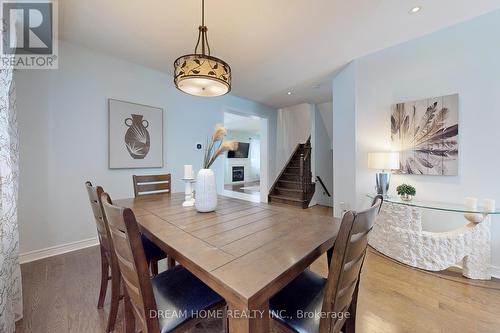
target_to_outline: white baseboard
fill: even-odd
[[[91,238],[73,242],[55,246],[50,247],[43,249],[26,252],[20,254],[20,263],[22,264],[38,260],[45,258],[62,254],[90,247],[95,246],[99,244],[98,237],[93,237],[95,238]]]
[[[498,278],[500,279],[500,267],[498,266],[491,266],[491,273],[493,277]]]

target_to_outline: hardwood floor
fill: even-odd
[[[228,184],[224,185],[225,190],[227,190],[241,193],[252,194],[259,194],[260,190],[254,187],[258,187],[260,185],[260,181],[254,181],[252,182],[248,182],[236,184]]]
[[[397,264],[371,251],[368,254],[362,275],[357,324],[358,332],[382,333],[409,332],[465,332],[500,333],[500,290],[468,285],[463,283],[451,281]],[[96,308],[99,286],[99,256],[97,246],[78,251],[22,265],[24,304],[24,319],[18,323],[17,333],[40,333],[69,332],[88,333],[103,332],[106,325],[106,317],[109,306],[109,294],[103,311]],[[192,333],[213,332],[221,332],[221,324],[216,321],[211,321],[193,329]],[[326,276],[327,271],[326,258],[322,256],[310,269]],[[121,305],[115,332],[123,332],[123,308]],[[277,328],[273,327],[273,332],[278,332]]]

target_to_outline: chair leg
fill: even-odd
[[[354,291],[351,303],[349,309],[350,316],[349,317],[346,321],[345,323],[343,332],[346,333],[355,333],[356,315],[357,306],[357,302],[359,286],[359,278]]]
[[[135,319],[133,311],[131,301],[125,289],[124,301],[125,315],[125,333],[135,333]]]
[[[106,294],[109,276],[109,266],[110,268],[104,249],[101,245],[100,249],[101,255],[101,282],[98,302],[98,306],[97,304],[98,309],[102,309],[103,307]]]
[[[168,269],[170,269],[174,268],[176,264],[175,259],[170,256],[169,255],[167,260],[168,262]]]
[[[151,258],[150,266],[151,272],[153,277],[157,275],[158,275],[158,269],[159,271],[158,264],[158,259],[154,258],[152,260]]]
[[[228,333],[229,331],[229,319],[227,311],[227,306],[225,306],[223,310],[222,327],[222,332],[224,333]]]
[[[113,265],[112,268],[111,282],[112,286],[111,301],[110,310],[108,319],[108,323],[107,327],[106,332],[112,332],[114,329],[116,321],[119,306],[120,296],[120,274],[117,265]]]

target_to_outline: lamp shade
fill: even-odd
[[[176,87],[182,91],[191,95],[207,97],[220,96],[228,93],[231,89],[231,70],[228,64],[222,60],[212,56],[197,54],[189,54],[181,57],[176,60],[174,64],[175,69],[174,80]]]
[[[399,152],[373,152],[368,154],[368,166],[370,169],[387,170],[392,170],[400,168],[399,163]]]

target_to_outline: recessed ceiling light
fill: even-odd
[[[414,14],[420,11],[421,11],[422,7],[418,6],[414,6],[416,7],[411,8],[409,12],[410,14]]]
[[[316,84],[312,86],[312,89],[318,89],[322,86],[320,84]]]
[[[291,96],[289,95],[292,95],[292,93],[293,92],[289,91],[288,90],[287,95]]]

